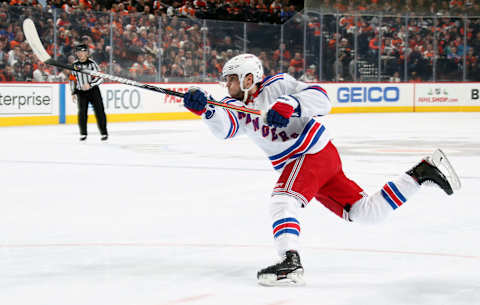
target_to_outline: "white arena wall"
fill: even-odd
[[[332,113],[400,112],[460,112],[480,111],[480,83],[318,83],[326,89],[332,102]],[[69,86],[64,83],[0,83],[0,126],[34,125],[53,124],[68,124],[77,122],[77,106],[72,99]],[[199,118],[183,108],[181,98],[161,94],[151,91],[127,85],[108,83],[100,86],[109,122],[195,119]],[[186,92],[190,86],[197,86],[206,90],[216,99],[220,99],[226,95],[226,88],[217,83],[154,83],[153,85],[181,92]],[[94,122],[94,115],[89,115],[89,122]]]

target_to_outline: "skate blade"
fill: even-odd
[[[272,287],[278,286],[282,287],[289,286],[304,286],[305,282],[303,278],[303,274],[297,273],[298,272],[293,272],[289,274],[288,274],[286,278],[278,280],[276,275],[274,274],[265,274],[260,276],[258,280],[258,283],[263,286]]]
[[[434,165],[442,171],[450,184],[453,190],[459,190],[461,187],[461,182],[458,176],[453,167],[446,156],[441,149],[436,149],[430,158],[430,160],[433,164]]]

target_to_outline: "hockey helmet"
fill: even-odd
[[[227,61],[223,67],[222,72],[222,76],[224,79],[229,75],[237,75],[239,79],[240,83],[240,87],[242,91],[247,91],[251,89],[257,83],[261,82],[263,78],[264,73],[262,64],[259,58],[252,54],[241,54],[234,57]],[[245,78],[249,74],[253,74],[253,84],[248,88],[243,88],[243,82]]]

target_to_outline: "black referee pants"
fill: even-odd
[[[107,128],[106,114],[105,113],[102,97],[98,86],[95,86],[90,89],[86,91],[78,91],[78,122],[80,130],[80,135],[87,135],[88,106],[89,103],[91,103],[93,107],[97,122],[98,128],[102,136],[103,135],[108,135]]]

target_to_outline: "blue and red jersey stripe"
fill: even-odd
[[[302,155],[307,152],[310,148],[316,144],[321,136],[325,130],[324,126],[318,122],[312,119],[308,123],[295,143],[287,149],[280,153],[269,157],[274,169],[278,170],[284,167],[286,163],[289,159],[293,159],[298,157]]]
[[[328,95],[326,91],[326,90],[321,87],[317,85],[312,85],[314,86],[310,86],[302,90],[315,90],[320,92],[326,96],[328,99]]]
[[[235,113],[234,112],[227,109],[224,109],[225,113],[226,112],[230,122],[230,128],[225,138],[225,139],[234,137],[238,131],[239,129],[239,124],[238,119]],[[227,104],[232,103],[238,101],[235,99],[226,97],[220,101],[223,102]]]
[[[284,73],[279,73],[281,74],[275,74],[277,75],[267,77],[263,80],[258,89],[255,93],[253,97],[255,98],[256,97],[262,92],[264,88],[279,80],[285,79],[284,78]]]

